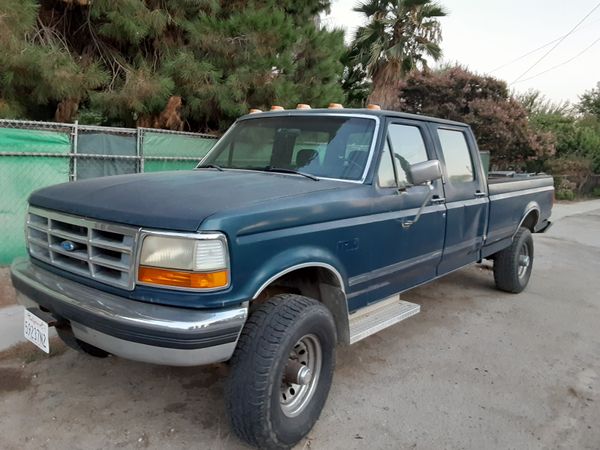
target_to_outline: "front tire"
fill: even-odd
[[[239,438],[256,447],[270,449],[290,448],[308,434],[319,416],[327,398],[332,381],[335,359],[336,332],[332,315],[324,305],[312,299],[298,295],[282,294],[274,297],[258,307],[251,315],[242,332],[235,352],[231,361],[231,372],[225,391],[227,409],[233,430]]]
[[[521,227],[516,234],[511,245],[507,248],[497,253],[494,259],[494,279],[497,288],[503,291],[513,293],[519,293],[523,291],[527,285],[530,278],[533,264],[534,254],[533,240],[531,233],[528,229]]]

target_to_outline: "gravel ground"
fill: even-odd
[[[351,347],[340,349],[333,387],[320,421],[298,449],[382,449],[386,448],[459,449],[596,449],[600,448],[600,203],[596,212],[589,207],[568,210],[548,234],[535,236],[536,258],[531,282],[524,294],[510,295],[494,290],[491,271],[486,266],[469,267],[434,283],[405,294],[404,298],[422,305],[422,313]],[[227,372],[226,364],[199,368],[172,368],[148,365],[114,358],[98,359],[82,356],[54,341],[54,354],[48,358],[25,343],[0,355],[0,447],[6,449],[104,449],[108,448],[213,449],[245,449],[229,431],[222,402],[223,379]]]

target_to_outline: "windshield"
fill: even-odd
[[[239,121],[233,127],[215,146],[203,161],[202,165],[214,165],[224,168],[258,170],[283,169],[296,171],[320,177],[347,180],[361,180],[367,164],[375,127],[374,119],[338,116],[299,116],[267,117]]]

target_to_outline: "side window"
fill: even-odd
[[[400,187],[412,184],[409,173],[410,165],[428,160],[425,144],[420,130],[417,126],[397,124],[390,124],[388,128],[388,138],[390,143],[398,179],[398,183]]]
[[[465,135],[462,131],[442,129],[438,129],[438,134],[444,158],[449,181],[455,183],[466,183],[474,180],[474,170],[469,149]]]
[[[388,188],[397,187],[396,178],[393,165],[393,162],[389,146],[386,141],[381,158],[378,174],[378,183],[379,187],[384,188]]]

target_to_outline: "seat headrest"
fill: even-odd
[[[318,152],[313,149],[302,149],[297,152],[296,158],[296,167],[300,168],[309,165],[313,160],[318,159]]]

